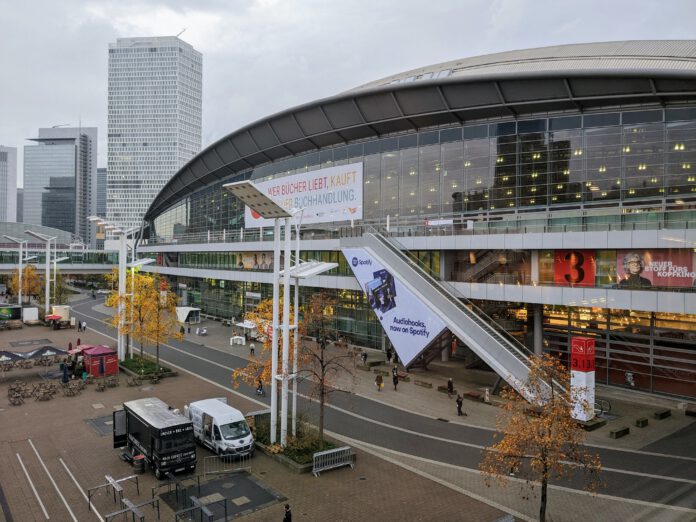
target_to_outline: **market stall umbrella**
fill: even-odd
[[[45,358],[46,371],[44,375],[48,375],[49,357],[62,356],[68,356],[68,351],[56,347],[50,346],[45,346],[32,352],[26,354],[25,358],[30,359],[38,359]]]
[[[54,314],[50,314],[52,315],[47,315],[45,316],[45,320],[51,321],[56,320],[61,320],[62,318],[62,316]]]
[[[0,351],[0,363],[12,362],[14,361],[23,359],[24,357],[16,353],[11,352],[2,350],[4,351]]]

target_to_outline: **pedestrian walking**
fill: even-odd
[[[180,328],[180,334],[183,336],[185,333],[185,329],[183,325]]]
[[[250,356],[255,356],[255,344],[252,342],[250,345]]]
[[[454,392],[453,378],[449,378],[447,384],[447,388],[448,398],[451,398]]]
[[[360,356],[364,366],[367,362],[367,357],[368,357],[366,352],[364,351],[363,351]]]
[[[188,323],[187,328],[187,333],[190,334],[191,332],[191,328],[190,323]]]
[[[375,383],[378,393],[382,389],[384,385],[382,375],[380,374],[378,374],[375,379]]]
[[[387,360],[390,365],[392,361],[392,353],[393,355],[392,348],[390,347],[388,347],[386,351]]]
[[[392,378],[394,389],[395,392],[397,390],[397,386],[399,381],[398,375],[393,375]]]
[[[292,515],[290,505],[286,503],[285,508],[283,522],[292,522]]]
[[[457,415],[460,416],[467,416],[467,414],[462,411],[463,401],[461,394],[458,394],[456,399]]]
[[[87,325],[86,321],[83,321],[82,324],[82,331],[86,333]]]

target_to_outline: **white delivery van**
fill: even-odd
[[[193,402],[185,407],[185,414],[193,423],[195,439],[219,455],[229,455],[238,456],[253,455],[255,448],[254,440],[249,427],[242,413],[228,404],[226,398],[214,398]]]

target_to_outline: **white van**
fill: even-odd
[[[196,401],[185,407],[185,415],[192,421],[194,430],[194,438],[217,454],[222,455],[233,455],[238,456],[253,455],[255,448],[254,440],[249,427],[242,413],[228,404],[225,397]]]

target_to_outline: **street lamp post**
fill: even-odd
[[[119,254],[118,277],[118,305],[117,309],[119,316],[119,321],[117,337],[117,352],[119,361],[125,360],[125,337],[122,332],[125,325],[125,297],[127,254],[127,244],[126,240],[128,235],[139,229],[133,228],[127,230],[123,227],[105,220],[98,216],[90,216],[86,219],[91,222],[96,222],[98,226],[104,226],[105,230],[109,230],[113,234],[119,237]]]
[[[51,248],[51,241],[55,242],[57,238],[52,236],[48,236],[31,230],[25,230],[25,233],[34,237],[46,243],[45,266],[45,315],[49,315],[50,311],[50,270]]]
[[[279,284],[280,262],[280,219],[285,218],[287,227],[292,214],[279,205],[256,187],[252,182],[247,180],[223,185],[223,187],[264,218],[269,219],[274,219],[274,259],[273,282],[273,309],[272,316],[271,399],[270,438],[272,444],[276,443],[278,409],[277,398],[277,379],[283,381],[284,385],[283,389],[287,390],[287,380],[288,376],[287,365],[287,353],[283,358],[284,362],[283,375],[278,375],[278,344],[279,322]],[[283,419],[281,423],[287,424],[287,413],[284,409],[281,413]],[[286,263],[289,263],[289,248],[287,248]],[[281,439],[281,445],[285,445],[285,440]],[[286,305],[285,315],[289,312]],[[285,299],[289,299],[287,290]],[[287,395],[284,402],[286,407]]]
[[[24,252],[23,247],[29,241],[15,238],[11,236],[4,235],[5,238],[19,245],[18,275],[18,304],[21,308],[23,306],[22,297],[23,261]]]

